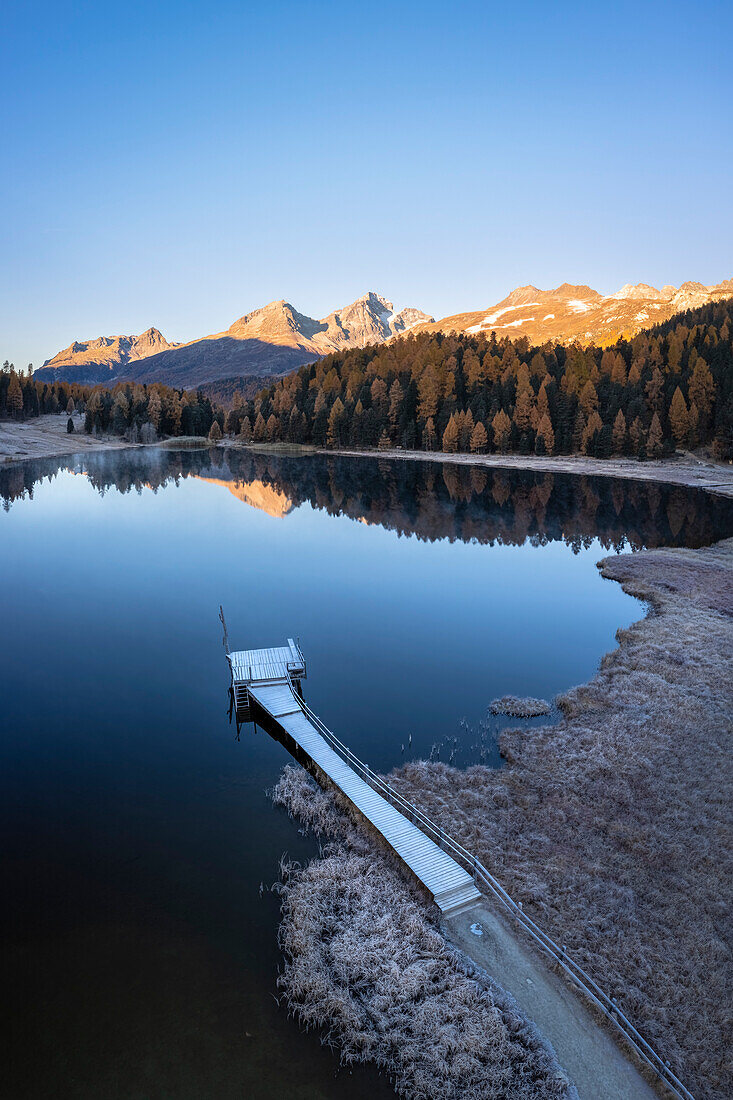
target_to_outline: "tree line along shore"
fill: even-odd
[[[26,419],[50,413],[82,411],[86,433],[115,435],[133,442],[150,442],[161,436],[237,437],[243,443],[293,443],[337,450],[346,448],[482,454],[624,456],[641,459],[667,457],[676,450],[710,445],[717,460],[733,460],[733,299],[696,308],[608,348],[554,345],[530,346],[526,338],[426,333],[328,356],[273,383],[249,400],[236,388],[227,411],[201,391],[178,390],[161,384],[118,383],[111,388],[42,382],[6,362],[0,372],[0,418]]]
[[[337,449],[346,447],[456,452],[551,455],[581,454],[601,458],[618,455],[657,459],[678,449],[711,444],[717,459],[733,458],[733,300],[697,309],[607,348],[553,345],[531,346],[527,340],[480,335],[419,334],[385,344],[333,354],[276,382],[250,401],[236,400],[224,427],[247,441],[304,443]]]

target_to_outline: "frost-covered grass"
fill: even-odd
[[[300,767],[286,766],[273,797],[319,836],[329,838],[321,856],[304,868],[294,865],[283,866],[281,944],[286,959],[280,982],[290,1008],[304,1026],[320,1028],[323,1041],[337,1047],[344,1063],[372,1061],[387,1073],[400,1094],[419,1100],[483,1100],[491,1095],[513,1100],[575,1097],[553,1055],[511,999],[483,973],[447,945],[416,889],[409,885],[384,852],[337,806],[338,796],[321,790]]]
[[[488,708],[493,715],[504,714],[511,717],[528,718],[549,714],[551,710],[551,704],[544,700],[531,697],[519,697],[508,695],[492,700]]]
[[[731,812],[731,737],[733,718],[733,539],[704,550],[665,549],[605,559],[601,572],[651,604],[650,615],[618,635],[619,648],[606,656],[595,679],[558,700],[563,717],[556,725],[504,732],[500,744],[509,766],[496,771],[478,764],[462,772],[436,761],[407,764],[390,777],[396,786],[483,861],[524,908],[610,992],[696,1097],[719,1100],[733,1096],[730,990],[733,986],[729,940],[733,842]]]

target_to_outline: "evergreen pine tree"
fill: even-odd
[[[572,448],[573,452],[580,452],[583,446],[583,441],[585,437],[586,423],[586,417],[582,410],[579,406],[576,416],[572,434]]]
[[[649,457],[656,458],[661,456],[663,447],[663,434],[660,420],[658,414],[655,412],[652,418],[648,434],[646,446],[647,453]]]
[[[329,447],[338,448],[343,444],[342,434],[345,428],[345,407],[339,396],[337,397],[329,413],[327,439],[327,443]]]
[[[19,417],[22,412],[23,406],[23,394],[21,385],[17,374],[13,371],[10,375],[10,379],[6,396],[6,403],[7,411],[14,417]]]
[[[579,396],[579,402],[587,421],[590,419],[591,413],[598,410],[599,400],[597,391],[593,382],[589,379],[585,384],[582,389]]]
[[[549,413],[545,413],[539,423],[535,443],[535,452],[538,454],[552,455],[555,448],[555,437],[551,419]]]
[[[404,398],[404,391],[399,381],[396,378],[389,390],[389,418],[392,428],[396,427]]]
[[[520,432],[526,432],[531,426],[534,407],[534,395],[530,383],[518,390],[517,395],[513,418],[516,425]]]
[[[643,424],[640,417],[636,416],[633,421],[629,430],[632,452],[637,458],[644,458],[646,455],[646,435]]]
[[[459,414],[459,450],[463,452],[469,452],[471,444],[471,438],[475,424],[473,415],[470,409],[463,413]]]
[[[613,451],[618,454],[623,454],[626,448],[627,428],[626,421],[623,412],[620,408],[614,421],[612,437],[612,441]]]
[[[603,424],[599,415],[596,411],[592,411],[588,419],[582,436],[581,449],[584,454],[595,454],[595,450],[597,442],[597,437],[603,428]]]
[[[129,424],[130,408],[130,403],[124,390],[120,390],[115,397],[112,412],[112,429],[115,433],[120,435],[124,433]]]
[[[147,410],[148,418],[155,428],[156,432],[160,431],[160,426],[162,414],[162,404],[159,392],[156,388],[148,391],[148,405]]]
[[[689,384],[689,398],[697,407],[700,425],[704,431],[708,426],[716,389],[714,380],[707,362],[702,357],[698,357],[695,363],[692,375]]]

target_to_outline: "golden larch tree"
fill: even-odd
[[[485,453],[488,443],[488,436],[483,422],[478,421],[475,425],[471,434],[470,441],[470,449],[472,453]]]
[[[626,447],[627,431],[627,426],[625,417],[623,412],[620,408],[613,423],[612,436],[612,444],[614,453],[619,454],[623,453]]]
[[[492,428],[495,448],[504,453],[507,447],[511,432],[511,421],[502,408],[495,415],[492,421]]]
[[[678,447],[681,447],[687,440],[690,425],[689,420],[689,412],[683,395],[679,386],[675,389],[670,406],[669,415],[670,424],[675,441]]]
[[[452,414],[444,431],[442,441],[442,451],[449,453],[454,453],[457,451],[460,437],[460,430],[458,421],[456,414]]]

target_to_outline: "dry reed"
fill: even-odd
[[[484,1100],[488,1095],[514,1100],[576,1097],[550,1049],[507,994],[465,957],[448,946],[414,886],[407,883],[384,851],[338,807],[338,795],[321,790],[300,767],[287,766],[274,792],[273,798],[319,836],[330,838],[320,857],[305,867],[283,865],[281,944],[286,961],[279,981],[291,1010],[305,1027],[320,1028],[323,1041],[339,1049],[343,1063],[372,1061],[388,1074],[399,1094],[418,1100]]]
[[[604,559],[601,572],[650,604],[649,615],[617,635],[620,647],[604,657],[595,679],[558,699],[563,718],[552,726],[504,732],[500,744],[508,766],[497,771],[478,765],[461,772],[442,763],[420,762],[405,765],[390,777],[396,787],[477,855],[537,922],[567,949],[617,1001],[697,1098],[727,1100],[733,1093],[730,993],[731,988],[730,911],[732,871],[731,748],[733,697],[733,539],[702,550],[665,549]]]
[[[507,695],[502,697],[494,699],[489,705],[490,712],[495,715],[503,714],[511,717],[528,718],[549,714],[551,710],[551,704],[544,700],[531,697],[519,697]]]

